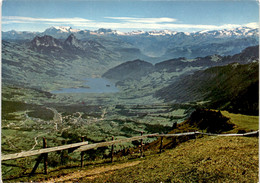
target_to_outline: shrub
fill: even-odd
[[[203,109],[198,109],[192,113],[190,117],[185,123],[187,123],[192,126],[196,127],[202,130],[205,130],[210,133],[220,133],[224,131],[228,131],[233,129],[234,124],[231,123],[228,118],[222,115],[220,111],[217,112],[215,111]]]

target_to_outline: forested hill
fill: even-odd
[[[259,93],[258,89],[259,75],[259,65],[257,61],[253,63],[243,65],[236,63],[230,64],[226,66],[213,67],[202,71],[198,71],[191,75],[185,76],[181,78],[176,82],[156,92],[155,96],[165,99],[165,101],[169,101],[176,100],[179,102],[196,101],[207,101],[209,106],[215,108],[225,109],[234,112],[238,113],[251,114],[258,115],[258,97]]]

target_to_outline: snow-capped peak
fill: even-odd
[[[52,27],[63,32],[69,32],[71,28],[72,30],[72,27],[68,26],[54,26]]]
[[[196,34],[197,35],[199,34],[204,35],[210,35],[218,37],[226,37],[241,36],[245,36],[245,37],[249,36],[258,35],[258,29],[254,29],[247,27],[244,26],[235,28],[230,29],[216,30],[210,30],[200,31],[194,34]]]
[[[209,32],[209,30],[201,30],[203,31],[199,31],[200,34]]]
[[[68,26],[53,26],[45,30],[45,34],[46,32],[50,33],[48,32],[55,33],[53,32],[60,33],[75,33],[81,31],[78,29],[73,29],[72,27]]]

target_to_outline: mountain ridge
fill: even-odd
[[[139,30],[137,31],[123,32],[116,30],[101,28],[97,30],[89,30],[73,29],[72,27],[68,26],[53,26],[46,29],[42,32],[20,31],[10,30],[12,31],[1,31],[6,34],[9,33],[13,35],[24,33],[22,34],[30,33],[48,35],[60,33],[70,33],[68,34],[75,33],[82,33],[95,34],[106,35],[104,34],[111,35],[136,35],[157,36],[167,36],[165,35],[171,36],[179,34],[186,35],[205,35],[207,34],[213,36],[248,36],[257,35],[258,33],[258,29],[245,26],[230,29],[210,30],[205,30],[193,32],[189,32],[175,31],[166,29],[162,30],[155,30],[145,31]]]
[[[67,39],[69,35],[73,34],[80,40],[90,40],[98,42],[102,45],[106,44],[109,48],[111,44],[117,46],[112,49],[119,49],[121,44],[127,46],[127,48],[134,48],[139,49],[142,56],[139,53],[139,58],[135,57],[134,59],[147,59],[154,63],[159,59],[164,60],[181,57],[193,58],[206,56],[216,54],[223,56],[226,55],[232,55],[240,52],[247,47],[258,45],[258,38],[259,34],[258,29],[256,29],[245,27],[241,27],[233,29],[216,30],[208,31],[200,31],[192,33],[179,32],[170,30],[148,31],[133,31],[128,33],[124,33],[116,30],[106,29],[101,28],[93,31],[89,30],[84,30],[74,29],[70,27],[62,27],[54,26],[40,33],[34,33],[14,31],[2,32],[3,40],[23,41],[32,39],[36,36],[41,36],[48,35],[58,39]],[[124,59],[130,60],[129,55]],[[113,44],[117,42],[117,45]]]

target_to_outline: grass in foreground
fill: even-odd
[[[79,179],[73,179],[73,181],[86,182],[164,182],[258,182],[258,138],[250,137],[252,138],[244,137],[205,137],[200,139],[188,141],[178,146],[172,150],[168,150],[165,152],[152,157],[148,157],[142,162],[135,166],[119,170],[101,174],[93,180],[93,177],[86,177]]]

